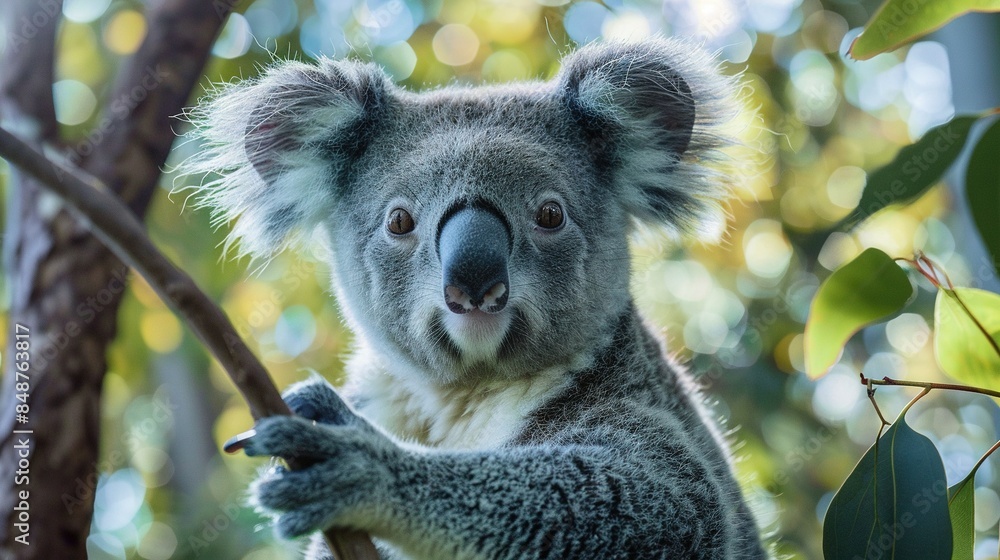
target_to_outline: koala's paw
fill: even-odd
[[[363,422],[328,382],[318,377],[291,385],[283,394],[283,398],[294,414],[322,423],[336,425],[357,425]]]
[[[294,538],[334,525],[366,529],[377,521],[377,514],[385,504],[394,480],[389,468],[401,460],[399,448],[384,435],[357,427],[318,424],[304,418],[279,416],[261,419],[255,427],[256,435],[247,441],[244,450],[250,456],[276,456],[310,465],[293,471],[278,466],[267,471],[251,485],[251,502],[276,520],[277,533],[284,538]]]

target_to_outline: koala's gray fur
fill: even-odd
[[[734,478],[725,444],[688,375],[668,359],[635,310],[629,292],[628,236],[637,223],[661,224],[684,231],[696,226],[726,188],[711,164],[724,142],[715,125],[732,117],[733,81],[719,76],[707,56],[679,41],[655,40],[637,44],[598,44],[568,56],[553,81],[472,88],[452,86],[418,94],[394,86],[377,66],[348,61],[286,62],[259,78],[227,86],[191,116],[204,151],[186,166],[190,173],[216,173],[202,189],[247,253],[264,255],[281,248],[291,231],[318,228],[332,252],[333,285],[359,346],[348,364],[348,406],[319,378],[292,387],[285,399],[302,418],[266,418],[246,448],[248,454],[307,457],[317,464],[300,471],[271,470],[253,485],[255,503],[275,517],[279,534],[294,538],[332,525],[363,529],[377,538],[384,557],[436,559],[763,558],[757,529]],[[509,229],[509,301],[499,314],[455,314],[444,304],[439,236],[450,213],[471,206],[486,208]],[[548,200],[561,205],[565,224],[552,232],[535,225],[536,210]],[[386,220],[397,207],[410,213],[416,228],[405,236],[389,233]]]

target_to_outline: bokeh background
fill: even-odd
[[[856,206],[868,172],[890,160],[898,149],[952,116],[1000,105],[1000,17],[969,15],[907,48],[860,63],[842,54],[878,5],[870,0],[695,0],[572,2],[561,0],[468,1],[462,0],[243,0],[216,44],[202,86],[254,75],[274,59],[354,56],[379,63],[406,88],[423,89],[448,84],[547,78],[556,72],[561,54],[593,39],[686,36],[717,52],[726,73],[742,74],[744,117],[732,127],[745,146],[736,157],[733,196],[714,241],[677,241],[649,231],[634,242],[634,292],[641,309],[703,382],[734,434],[740,479],[778,551],[792,558],[821,558],[821,520],[832,495],[876,436],[879,424],[857,374],[929,381],[944,380],[933,359],[930,329],[934,290],[918,277],[919,294],[904,313],[855,337],[832,372],[817,381],[804,375],[802,333],[811,299],[821,279],[865,248],[874,246],[900,258],[921,250],[947,270],[956,284],[997,290],[998,285],[954,187],[960,170],[909,207],[885,210],[851,233],[830,230]],[[247,409],[222,371],[142,280],[134,276],[121,312],[122,330],[111,352],[105,391],[101,473],[89,550],[92,558],[223,558],[264,559],[293,557],[294,547],[275,541],[265,521],[244,503],[246,488],[262,461],[219,454],[220,442],[252,425]],[[351,340],[327,284],[328,271],[309,250],[281,255],[265,266],[225,257],[220,246],[226,229],[213,229],[207,212],[193,210],[183,189],[189,180],[167,171],[147,223],[157,244],[223,306],[283,388],[315,370],[337,383]],[[143,3],[132,0],[66,0],[59,38],[55,98],[58,119],[79,150],[87,147],[112,75],[146,34]],[[958,481],[1000,435],[997,404],[985,397],[934,393],[909,413],[910,425],[929,436],[942,452],[950,484]],[[976,494],[977,558],[997,558],[1000,511],[1000,463],[992,459],[979,471]],[[914,392],[903,388],[881,388],[876,395],[886,415],[894,415]],[[176,164],[199,148],[179,141],[170,160]],[[186,125],[179,119],[167,134],[183,133]]]

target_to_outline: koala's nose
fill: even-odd
[[[442,266],[445,302],[452,312],[461,314],[477,309],[489,313],[496,313],[502,310],[507,303],[509,292],[507,264],[511,243],[510,233],[505,223],[493,211],[475,207],[466,207],[447,217],[439,229],[438,250]]]

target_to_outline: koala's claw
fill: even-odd
[[[292,416],[274,416],[259,420],[255,426],[255,435],[244,442],[244,452],[250,456],[274,456],[289,459],[318,461],[328,459],[337,455],[340,447],[329,427],[304,418]]]
[[[337,392],[323,379],[317,377],[292,385],[283,396],[286,403],[294,413],[305,418],[326,424],[345,425],[357,423],[359,419]]]

